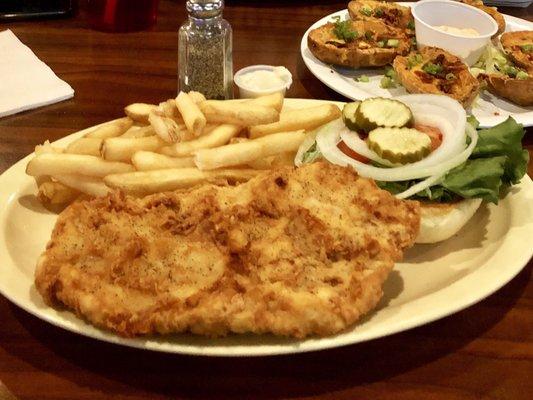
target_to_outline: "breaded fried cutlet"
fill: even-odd
[[[139,199],[116,192],[106,197],[75,202],[60,214],[46,250],[39,259],[34,283],[47,304],[65,306],[95,325],[128,337],[140,335],[185,332],[213,336],[247,332],[266,333],[302,338],[311,335],[332,335],[351,325],[375,307],[382,296],[382,284],[405,249],[413,245],[418,232],[420,219],[418,202],[399,200],[350,169],[319,162],[301,168],[285,167],[263,173],[248,182],[235,187],[207,185],[188,191],[162,193]]]

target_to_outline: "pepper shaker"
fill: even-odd
[[[179,61],[179,91],[199,91],[209,99],[229,99],[233,97],[232,31],[230,24],[221,17],[224,4],[223,0],[187,0],[186,7],[189,15],[188,20],[183,23],[179,30],[179,41],[178,45]]]

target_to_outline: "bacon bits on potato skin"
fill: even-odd
[[[464,107],[468,107],[478,94],[480,87],[478,80],[472,76],[467,66],[456,56],[442,49],[434,47],[424,47],[423,49],[413,52],[406,56],[397,56],[393,63],[393,66],[401,83],[409,93],[416,93],[441,94],[446,95],[460,102]],[[442,71],[433,74],[425,72],[421,67],[429,63],[442,66]],[[410,66],[410,57],[416,54],[421,55],[421,62],[414,66]]]
[[[526,51],[520,46],[533,45],[533,31],[517,31],[515,32],[506,32],[500,37],[501,44],[505,52],[517,66],[521,67],[527,70],[530,76],[533,75],[533,51]]]
[[[368,21],[350,21],[351,27],[358,35],[356,39],[350,42],[347,42],[336,37],[334,33],[335,23],[328,23],[309,32],[308,39],[308,47],[315,57],[324,62],[330,64],[355,68],[364,67],[384,66],[391,63],[396,56],[408,53],[411,45],[410,39],[404,34],[403,30],[398,29],[388,26],[382,22]],[[378,47],[378,42],[387,39],[398,39],[398,46],[393,48],[383,47]],[[368,32],[369,40],[364,34]]]

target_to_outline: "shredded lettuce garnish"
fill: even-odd
[[[321,153],[319,149],[318,148],[316,141],[315,141],[302,156],[302,163],[311,163],[321,157]]]

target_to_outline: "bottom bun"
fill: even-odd
[[[436,243],[447,239],[456,234],[473,216],[479,207],[482,201],[481,199],[474,198],[472,199],[467,199],[454,203],[446,203],[442,204],[421,202],[421,220],[419,233],[415,243]]]

